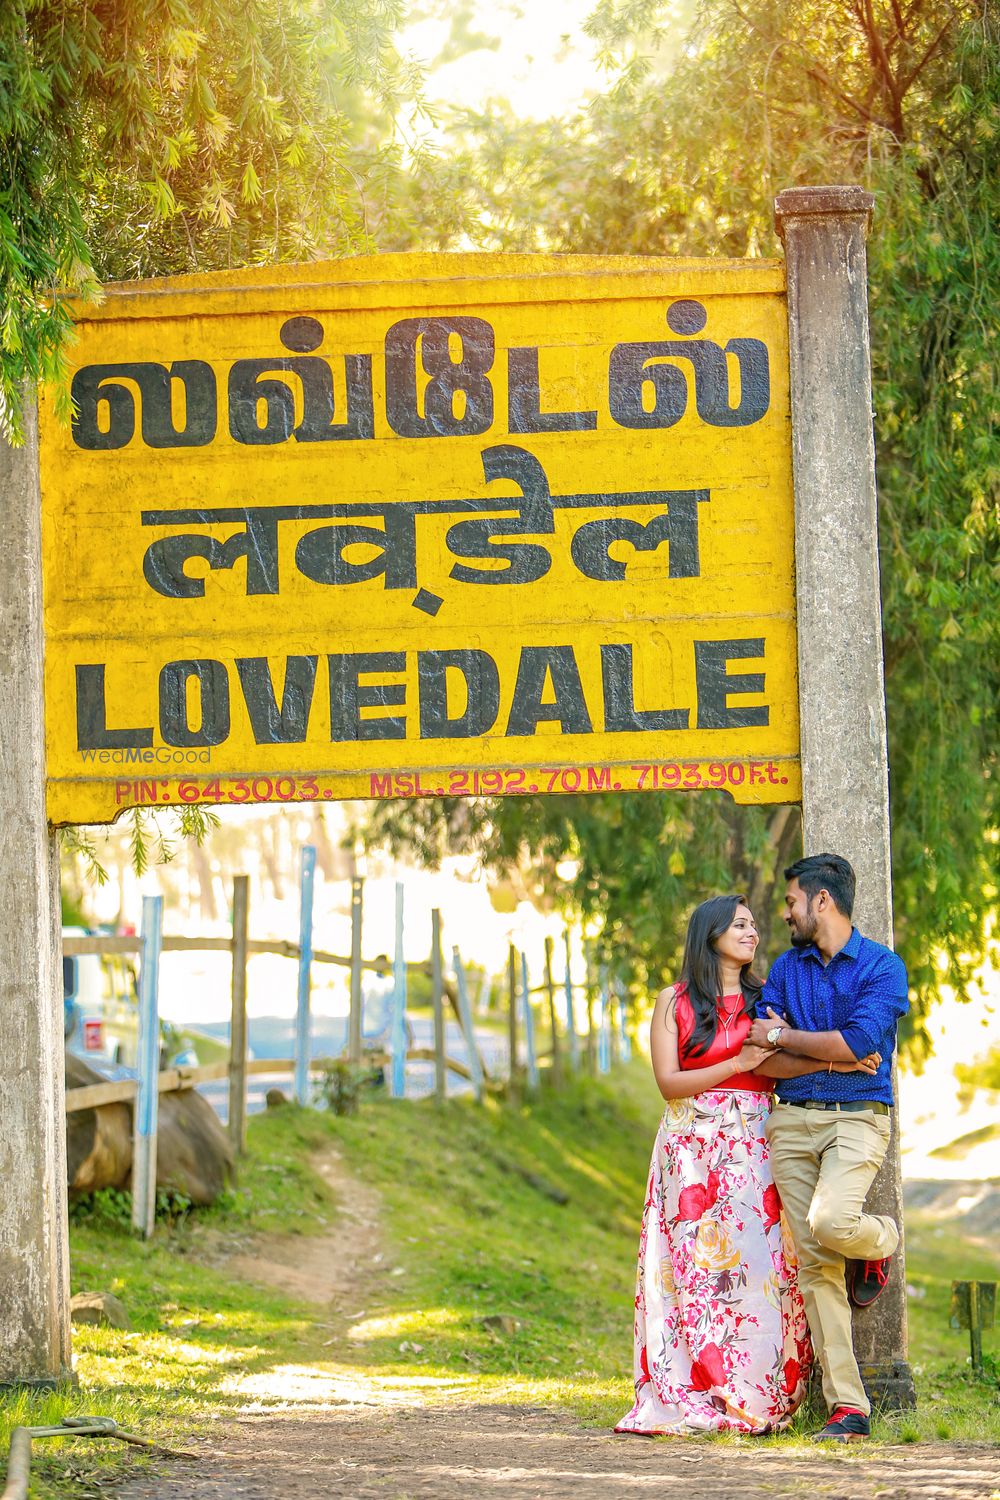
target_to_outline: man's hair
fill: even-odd
[[[821,890],[826,889],[838,910],[846,917],[852,917],[856,886],[856,878],[853,868],[845,858],[836,854],[825,853],[801,858],[784,870],[785,881],[795,879],[810,900]]]

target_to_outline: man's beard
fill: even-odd
[[[817,922],[811,911],[807,909],[805,921],[807,925],[789,929],[790,933],[790,940],[793,947],[798,948],[804,948],[814,944],[817,927]]]

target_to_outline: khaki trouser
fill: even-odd
[[[887,1151],[891,1117],[868,1111],[845,1112],[809,1109],[778,1103],[767,1120],[766,1133],[770,1144],[772,1173],[798,1255],[798,1276],[816,1355],[822,1370],[822,1390],[829,1409],[847,1405],[869,1414],[870,1408],[853,1350],[851,1311],[845,1284],[845,1260],[877,1260],[893,1254],[900,1240],[896,1224],[887,1217],[863,1213],[864,1199]]]

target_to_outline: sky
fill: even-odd
[[[474,0],[467,10],[456,0],[431,0],[413,7],[414,19],[400,32],[400,49],[413,54],[429,68],[426,91],[430,103],[475,109],[492,97],[507,98],[518,117],[539,119],[568,112],[590,92],[602,88],[604,77],[594,58],[594,45],[581,29],[595,0]],[[482,44],[466,51],[461,50],[476,38]]]

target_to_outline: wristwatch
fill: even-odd
[[[781,1035],[783,1028],[780,1024],[768,1030],[766,1037],[767,1042],[770,1046],[775,1047],[779,1045]]]

